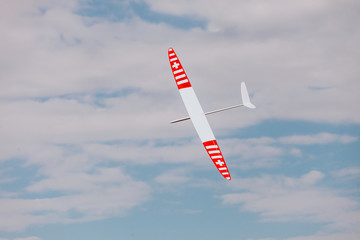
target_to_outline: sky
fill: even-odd
[[[359,0],[271,0],[226,0],[222,1],[188,0],[171,1],[159,0],[25,0],[1,0],[0,16],[0,240],[146,239],[151,240],[173,239],[284,240],[360,240],[360,115],[359,111],[360,55]],[[173,78],[167,55],[168,47],[174,47],[205,112],[241,103],[240,84],[245,81],[256,110],[241,108],[207,116],[233,179],[228,182],[220,175],[207,155],[190,121],[173,124],[169,122],[187,115]]]

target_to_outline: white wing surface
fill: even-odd
[[[172,48],[169,48],[168,53],[170,65],[174,76],[174,78],[187,111],[192,122],[205,148],[211,159],[217,168],[224,178],[231,181],[231,177],[224,159],[213,133],[202,108],[186,74],[184,69],[181,64],[176,54]]]

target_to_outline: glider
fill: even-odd
[[[257,108],[250,101],[246,86],[244,82],[241,83],[241,91],[243,104],[236,105],[204,113],[204,112],[193,89],[185,71],[180,62],[180,61],[173,48],[168,48],[168,55],[170,64],[175,81],[189,116],[184,118],[178,119],[171,122],[174,123],[191,119],[191,120],[204,147],[216,167],[222,176],[227,180],[231,180],[231,177],[221,151],[205,115],[227,110],[243,106],[250,108]]]

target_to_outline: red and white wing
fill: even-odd
[[[183,67],[182,66],[176,54],[172,48],[169,48],[168,53],[169,60],[173,75],[181,96],[191,120],[206,150],[214,164],[222,175],[228,180],[232,180],[220,149],[217,143],[211,128],[208,122],[203,110],[193,89]]]

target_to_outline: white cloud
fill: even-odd
[[[339,233],[328,233],[330,234],[324,233],[320,233],[316,234],[307,236],[300,236],[287,238],[284,240],[344,240],[342,239],[356,240],[359,238],[359,234],[355,234]],[[280,238],[267,238],[255,239],[252,238],[247,240],[280,240]]]
[[[42,239],[36,236],[31,236],[29,237],[14,238],[12,239],[15,240],[40,240]],[[4,238],[0,238],[0,240],[9,240],[11,239]]]
[[[270,167],[275,165],[279,163],[281,157],[289,154],[286,149],[275,145],[276,140],[272,138],[264,137],[260,138],[240,139],[225,139],[220,142],[220,146],[224,154],[230,158],[236,158],[237,161],[232,164],[236,163],[243,168],[249,168]]]
[[[236,161],[241,168],[247,168],[270,167],[279,164],[282,157],[289,156],[301,157],[303,153],[301,148],[295,148],[290,145],[309,145],[322,144],[324,145],[334,143],[348,144],[358,140],[358,138],[353,136],[328,133],[323,133],[308,135],[297,135],[275,138],[267,137],[239,139],[237,138],[223,139],[221,143],[223,151],[228,157],[240,159]]]
[[[344,178],[353,177],[359,177],[360,175],[360,168],[358,167],[347,167],[349,168],[344,168],[337,171],[332,172],[333,175],[337,177],[346,177]]]
[[[327,144],[331,143],[338,142],[345,144],[353,142],[358,140],[358,138],[353,136],[346,135],[342,135],[327,133],[317,133],[319,134],[307,135],[296,135],[287,137],[283,137],[279,138],[279,142],[286,144],[306,145],[323,144]]]
[[[90,154],[101,159],[106,159],[115,161],[124,162],[131,165],[136,164],[142,164],[147,165],[157,163],[191,163],[203,165],[204,161],[195,161],[207,155],[206,153],[201,147],[201,142],[197,138],[182,142],[181,140],[175,141],[169,138],[167,144],[162,145],[150,140],[141,143],[136,141],[131,143],[111,144],[86,144],[83,149]]]
[[[351,136],[347,135],[341,135],[339,140],[340,142],[345,144],[354,142],[358,140],[358,137]]]
[[[275,238],[265,238],[257,239],[251,238],[246,240],[278,240]]]
[[[15,240],[41,240],[41,238],[34,236],[30,236],[32,237],[18,238],[13,239]]]
[[[186,169],[173,169],[175,170],[168,171],[156,177],[155,180],[158,183],[166,185],[182,184],[190,180],[191,179],[187,176],[188,174],[188,170]]]
[[[340,240],[344,239],[351,240],[355,240],[359,239],[360,234],[353,233],[347,234],[349,233],[334,233],[328,234],[321,233],[310,236],[302,236],[290,238],[285,239],[288,240]]]
[[[306,184],[310,184],[310,185],[314,184],[323,178],[324,178],[324,174],[318,171],[312,171],[307,174],[303,175],[300,180],[302,183]]]
[[[52,223],[63,223],[80,222],[96,220],[113,217],[126,215],[129,210],[149,200],[151,193],[151,189],[148,183],[136,180],[129,176],[123,168],[119,167],[106,167],[98,165],[100,160],[92,158],[77,149],[73,149],[69,146],[59,147],[50,146],[50,148],[41,149],[33,148],[32,151],[38,151],[37,154],[31,154],[28,162],[23,167],[30,164],[37,169],[35,176],[27,175],[31,180],[28,185],[21,188],[16,188],[12,189],[14,195],[2,194],[0,201],[0,231],[18,231],[26,228],[31,225],[40,225]],[[14,168],[18,166],[14,163]]]
[[[298,178],[291,178],[279,176],[266,176],[259,178],[234,179],[231,186],[234,190],[241,190],[241,192],[222,195],[223,204],[239,205],[240,210],[259,213],[263,221],[284,221],[288,222],[295,221],[309,221],[313,222],[324,223],[327,227],[321,230],[328,234],[334,230],[339,231],[344,234],[355,234],[359,237],[358,227],[360,214],[359,207],[359,203],[349,198],[343,197],[333,190],[324,188],[317,187],[315,184],[324,177],[323,173],[317,171],[313,171]]]
[[[124,215],[133,207],[142,203],[149,199],[149,187],[144,183],[130,179],[116,183],[115,181],[110,184],[99,184],[97,186],[91,183],[93,187],[82,186],[78,192],[57,197],[27,199],[17,198],[4,198],[0,199],[0,214],[1,218],[0,230],[5,231],[16,231],[21,230],[31,225],[55,223],[65,223],[89,221]],[[57,191],[62,183],[61,189],[76,190],[70,184],[80,185],[75,182],[69,182],[64,174],[63,182],[50,186],[42,183],[36,184],[36,189],[29,189],[35,191],[44,191],[51,188]],[[80,175],[79,179],[74,178],[71,180],[81,180]]]

